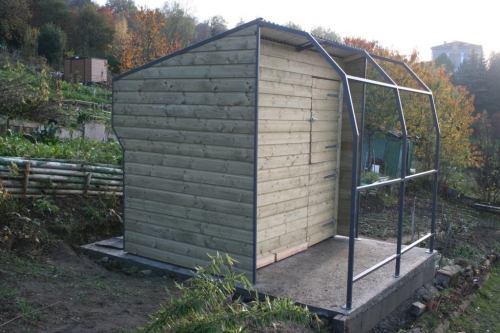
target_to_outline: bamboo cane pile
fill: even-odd
[[[0,180],[5,190],[14,197],[36,197],[56,195],[92,195],[113,194],[123,196],[123,173],[121,168],[110,165],[88,164],[90,163],[56,160],[36,159],[29,159],[6,157],[0,157]]]

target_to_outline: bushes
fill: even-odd
[[[85,161],[89,163],[104,163],[108,164],[121,165],[122,157],[122,152],[121,147],[118,142],[114,140],[110,140],[104,143],[89,140],[84,138],[74,139],[60,139],[56,145],[49,145],[42,142],[33,143],[26,139],[22,133],[8,135],[4,138],[0,137],[0,156],[17,157],[39,158],[62,159],[66,160]]]

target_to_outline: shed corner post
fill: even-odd
[[[254,176],[253,193],[253,263],[252,284],[256,284],[257,276],[257,192],[258,186],[257,182],[258,176],[258,136],[259,92],[260,68],[260,49],[261,31],[261,27],[259,23],[257,23],[256,35],[255,76],[255,96],[254,105],[255,109],[254,114],[254,170],[253,178]]]

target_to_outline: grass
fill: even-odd
[[[492,266],[490,273],[490,277],[484,287],[479,292],[477,299],[471,303],[471,304],[464,313],[450,323],[450,332],[500,332],[500,320],[498,320],[498,310],[500,307],[500,266]]]

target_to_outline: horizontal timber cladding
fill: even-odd
[[[140,152],[160,154],[167,154],[185,156],[190,156],[234,161],[253,162],[254,158],[254,152],[253,147],[244,149],[240,147],[229,147],[212,145],[171,142],[159,141],[153,141],[134,139],[120,138],[120,142],[132,152]],[[126,149],[124,153],[128,153]]]
[[[345,236],[349,236],[350,213],[351,197],[351,178],[353,174],[352,163],[353,135],[351,128],[351,122],[349,116],[349,111],[346,103],[343,110],[342,125],[342,141],[340,155],[340,173],[342,176],[339,183],[339,189],[338,234]],[[362,123],[363,97],[363,83],[355,82],[350,81],[349,84],[357,123],[360,128]],[[347,63],[345,70],[347,74],[361,77],[365,77],[365,59],[361,58]]]
[[[247,28],[181,53],[122,77],[113,83],[113,127],[124,148],[125,251],[189,268],[210,262],[207,254],[226,253],[238,261],[237,270],[246,274],[251,278],[253,269],[254,151],[256,52],[256,25]]]
[[[258,142],[257,253],[259,259],[268,258],[271,254],[296,253],[290,250],[297,247],[302,249],[335,235],[336,227],[333,222],[336,217],[337,178],[330,175],[338,173],[338,152],[340,125],[339,93],[341,89],[340,77],[322,57],[319,53],[308,51],[298,52],[292,47],[263,40],[261,44],[259,98]]]
[[[189,129],[193,131],[225,133],[253,134],[254,130],[254,121],[236,120],[204,119],[196,118],[172,118],[149,116],[126,116],[116,115],[114,118],[115,127],[117,125],[121,127],[132,127],[158,129],[162,129],[167,128],[175,130],[182,130]]]
[[[197,105],[195,109],[190,105],[174,105],[156,104],[118,104],[114,106],[115,112],[120,115],[141,116],[167,117],[188,118],[218,119],[239,120],[254,120],[254,106],[231,106],[209,105]]]

